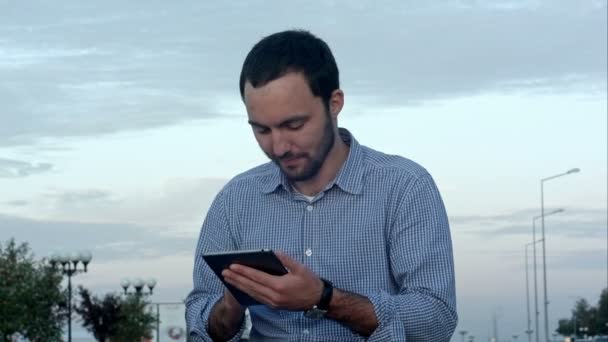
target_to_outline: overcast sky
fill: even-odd
[[[157,277],[156,301],[180,301],[190,289],[194,248],[201,222],[214,195],[229,178],[266,160],[253,139],[238,92],[238,78],[245,53],[263,36],[287,28],[307,28],[327,41],[336,56],[347,103],[338,120],[363,144],[412,159],[426,167],[438,182],[450,217],[455,253],[460,328],[484,339],[492,333],[492,314],[497,314],[502,339],[526,330],[524,245],[531,241],[532,218],[540,213],[540,180],[578,166],[582,172],[545,183],[545,205],[550,210],[562,207],[565,211],[546,219],[548,282],[552,331],[558,318],[569,317],[573,303],[579,295],[595,303],[607,281],[607,38],[606,1],[379,1],[372,4],[353,1],[269,1],[223,2],[182,1],[176,4],[158,1],[0,1],[0,242],[12,237],[29,243],[39,258],[55,250],[91,249],[94,256],[89,273],[74,279],[100,293],[118,289],[121,277]]]

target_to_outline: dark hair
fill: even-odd
[[[301,72],[305,77],[314,96],[320,96],[325,106],[329,108],[329,100],[333,91],[339,88],[339,73],[338,68],[329,46],[322,40],[307,31],[301,30],[288,30],[267,36],[255,44],[245,59],[240,76],[240,95],[244,98],[244,88],[247,81],[254,87],[262,86],[291,72]]]

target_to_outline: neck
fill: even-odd
[[[332,148],[316,176],[306,181],[298,182],[294,182],[293,186],[301,193],[308,196],[314,196],[323,190],[331,181],[335,179],[340,169],[348,157],[349,147],[341,138],[339,134],[336,134],[336,140]]]

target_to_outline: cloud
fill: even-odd
[[[277,1],[253,7],[239,2],[225,3],[190,1],[171,7],[151,3],[107,1],[102,4],[65,0],[58,6],[42,1],[22,2],[16,5],[0,4],[0,13],[4,14],[0,29],[0,92],[0,120],[0,146],[35,144],[45,137],[57,138],[104,134],[172,125],[193,120],[216,119],[241,113],[218,104],[218,98],[228,97],[238,104],[237,80],[243,58],[251,46],[262,36],[285,28],[304,27],[326,39],[336,54],[347,94],[369,100],[369,105],[400,106],[428,100],[493,91],[515,91],[523,89],[544,89],[548,91],[578,91],[579,86],[601,92],[606,89],[606,2],[502,1],[489,3],[478,1],[425,2],[389,1],[377,6],[342,0],[299,4]]]
[[[89,202],[95,202],[96,205],[100,202],[107,202],[111,201],[111,194],[106,191],[95,189],[84,189],[86,190],[74,191],[56,192],[50,193],[46,195],[47,198],[54,199],[58,205],[81,205],[85,201],[87,206],[92,204]]]
[[[606,33],[605,4],[599,7],[589,3],[581,7],[564,2],[541,2],[537,5],[520,6],[504,9],[481,5],[477,2],[464,2],[467,6],[438,6],[436,1],[421,8],[404,3],[383,6],[382,15],[368,16],[363,8],[358,14],[337,18],[339,27],[362,27],[353,31],[337,30],[329,36],[337,49],[339,61],[345,61],[343,77],[349,83],[359,81],[362,85],[354,90],[357,95],[379,95],[376,103],[386,105],[399,105],[426,100],[488,92],[526,91],[540,88],[553,91],[577,91],[575,87],[599,84],[598,95],[606,86]],[[364,45],[357,52],[353,47]]]
[[[197,233],[207,210],[215,196],[227,180],[216,178],[201,178],[199,179],[173,179],[157,186],[153,186],[133,193],[120,194],[102,189],[74,189],[56,188],[39,197],[32,200],[30,206],[31,212],[35,212],[38,218],[43,218],[47,220],[63,220],[67,218],[80,222],[103,224],[125,224],[143,227],[163,235],[180,236],[191,236]]]
[[[29,176],[49,171],[53,168],[53,165],[49,163],[33,163],[17,160],[0,158],[0,178],[20,178]]]
[[[560,235],[564,237],[575,238],[600,238],[605,236],[606,219],[597,218],[599,219],[592,221],[560,220],[554,220],[549,223],[546,223],[546,229],[550,229],[552,235]],[[477,234],[484,237],[498,237],[508,235],[528,235],[532,233],[532,224],[527,225],[514,225],[506,226],[496,229],[481,230],[477,231]],[[540,236],[540,230],[541,228],[540,221],[537,222],[536,230],[537,236]]]
[[[37,217],[27,217],[0,213],[0,240],[6,240],[12,237],[19,241],[28,242],[37,256],[42,257],[49,255],[54,250],[72,251],[84,249],[91,249],[97,263],[107,264],[107,268],[120,260],[135,264],[144,260],[154,261],[165,258],[191,261],[202,221],[211,202],[226,180],[201,178],[173,180],[163,185],[161,189],[151,188],[133,195],[120,195],[100,189],[86,189],[63,191],[56,189],[52,192],[28,202],[23,201]]]
[[[461,225],[480,224],[494,223],[498,221],[504,221],[521,220],[527,218],[531,218],[539,214],[537,209],[525,209],[523,210],[516,211],[509,213],[500,214],[492,215],[479,215],[457,216],[450,216],[450,223]],[[547,209],[549,211],[553,209]]]
[[[0,214],[0,225],[2,232],[2,239],[6,240],[12,237],[18,242],[28,242],[38,258],[48,256],[53,250],[64,251],[75,251],[83,249],[91,249],[95,259],[109,261],[126,258],[156,257],[178,253],[193,251],[196,241],[196,237],[178,237],[162,234],[162,228],[153,228],[129,224],[121,224],[87,223],[75,221],[65,221],[39,220]]]
[[[515,212],[495,215],[459,216],[450,217],[450,222],[460,231],[468,234],[486,238],[496,238],[519,235],[528,235],[532,233],[532,219],[539,216],[539,209],[524,209]],[[551,235],[569,238],[589,238],[604,237],[607,224],[607,214],[605,209],[585,208],[566,208],[564,212],[549,216],[545,220],[547,229],[551,230]],[[536,232],[540,235],[541,221],[536,219]],[[551,212],[557,208],[547,208],[546,213]]]
[[[74,279],[74,287],[81,283],[97,292],[120,291],[120,279],[129,277],[156,278],[158,283],[155,293],[156,301],[170,301],[181,300],[187,295],[191,278],[194,253],[198,236],[194,234],[180,237],[163,234],[162,228],[153,229],[149,227],[127,224],[107,224],[85,223],[74,221],[65,221],[39,220],[0,214],[0,245],[5,243],[12,237],[18,243],[27,242],[36,259],[46,258],[53,252],[74,252],[87,249],[92,252],[93,258],[87,272]]]
[[[574,270],[578,271],[585,270],[591,270],[605,272],[606,270],[606,249],[584,249],[573,252],[562,252],[549,258],[547,263],[549,264],[551,269],[570,270]]]
[[[19,207],[26,206],[30,203],[28,201],[22,200],[15,200],[11,201],[8,201],[4,203],[10,206]]]
[[[23,81],[13,86],[4,86],[0,82],[0,100],[4,108],[0,114],[4,124],[0,128],[0,145],[18,145],[38,143],[42,137],[58,138],[108,134],[124,131],[146,129],[177,124],[187,120],[198,120],[216,118],[220,116],[220,112],[210,112],[207,97],[194,90],[174,90],[138,84],[129,85],[118,82],[86,81],[87,75],[74,75],[82,80],[73,84],[58,85],[51,82]]]

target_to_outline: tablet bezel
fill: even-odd
[[[272,249],[258,249],[256,250],[240,250],[203,253],[202,257],[207,264],[221,281],[230,291],[240,304],[244,306],[261,305],[257,300],[225,281],[221,273],[232,264],[239,264],[254,268],[272,275],[279,276],[287,274],[288,270],[285,268]]]

